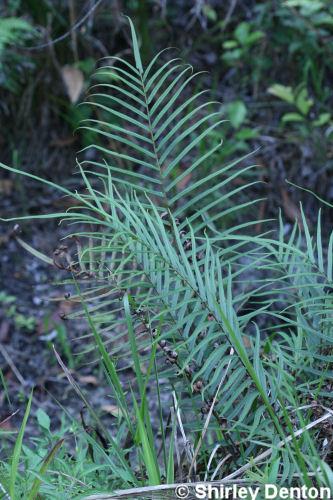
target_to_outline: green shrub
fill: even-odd
[[[15,50],[19,47],[25,44],[27,40],[31,40],[35,35],[35,29],[29,22],[22,18],[16,17],[4,17],[0,19],[0,86],[12,92],[17,93],[20,87],[21,76],[22,68],[32,66],[32,61],[28,58],[24,57]]]
[[[80,244],[75,260],[65,245],[61,249],[74,289],[72,300],[81,300],[83,310],[74,312],[74,317],[84,316],[88,321],[94,349],[101,360],[119,412],[113,434],[101,421],[56,353],[58,359],[73,387],[89,408],[98,436],[104,435],[105,447],[99,458],[118,475],[122,488],[206,478],[254,478],[261,483],[271,479],[279,485],[311,484],[330,485],[331,472],[325,463],[327,431],[321,423],[330,420],[332,330],[331,293],[333,277],[333,232],[326,249],[323,242],[320,211],[316,230],[312,236],[301,206],[300,219],[287,234],[281,215],[277,233],[269,231],[253,236],[254,216],[230,226],[223,223],[230,213],[255,214],[256,199],[239,203],[239,195],[252,184],[237,186],[233,181],[254,167],[241,167],[241,158],[225,166],[215,165],[207,172],[203,164],[222,146],[219,140],[212,146],[211,134],[224,124],[219,108],[204,115],[211,103],[203,101],[203,92],[191,94],[192,68],[176,59],[164,60],[165,52],[158,54],[147,66],[143,66],[134,27],[131,22],[134,63],[116,57],[112,66],[101,66],[97,72],[106,79],[93,88],[88,104],[105,116],[85,120],[81,127],[101,137],[105,142],[87,148],[100,156],[88,161],[83,149],[76,164],[82,180],[73,192],[44,179],[46,184],[75,199],[75,206],[61,213],[38,216],[43,219],[56,218],[67,222],[74,228],[71,233]],[[123,383],[119,373],[129,367],[135,375],[135,382]],[[156,424],[150,403],[156,398],[159,410]],[[2,165],[4,169],[36,179],[32,174]]]

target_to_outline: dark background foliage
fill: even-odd
[[[250,151],[257,145],[261,146],[260,157],[267,180],[282,187],[285,178],[298,180],[324,195],[330,194],[329,176],[332,165],[331,123],[332,35],[332,13],[329,1],[313,1],[218,2],[153,1],[103,1],[88,15],[95,2],[21,0],[4,2],[1,8],[1,16],[24,20],[30,24],[32,31],[12,28],[12,38],[8,36],[8,43],[4,42],[1,52],[0,83],[1,120],[1,159],[10,163],[14,160],[32,170],[63,173],[69,170],[70,155],[79,149],[84,136],[73,135],[73,131],[86,111],[70,102],[63,79],[62,70],[65,65],[78,68],[84,78],[80,101],[84,96],[84,91],[89,84],[89,78],[98,60],[110,54],[126,52],[128,43],[128,32],[123,13],[133,16],[141,36],[143,56],[146,60],[164,46],[177,46],[185,60],[189,60],[197,70],[206,70],[214,92],[226,108],[226,118],[231,119],[231,126],[224,131],[228,139],[222,154],[227,156],[242,150]],[[269,93],[268,89],[277,83],[291,88],[294,102],[288,102]],[[61,41],[52,44],[87,14],[86,20]],[[296,106],[297,95],[303,91],[303,100],[309,100],[301,110]]]
[[[0,161],[71,187],[76,152],[90,143],[89,131],[75,132],[81,120],[89,116],[89,108],[80,105],[91,82],[91,75],[100,59],[110,54],[128,56],[129,32],[124,13],[132,18],[138,31],[145,61],[166,46],[179,48],[181,56],[203,74],[201,80],[203,87],[212,88],[213,97],[221,102],[227,121],[223,129],[224,146],[215,161],[221,163],[254,151],[253,160],[257,165],[262,186],[254,188],[253,197],[261,194],[267,198],[260,205],[260,218],[276,217],[278,207],[283,206],[286,219],[292,222],[299,212],[299,193],[286,184],[286,179],[312,190],[327,200],[332,200],[333,135],[332,96],[331,87],[333,75],[333,8],[331,2],[323,0],[267,0],[259,2],[250,0],[203,1],[165,0],[101,0],[1,0],[0,8]],[[80,358],[73,359],[66,342],[66,328],[59,318],[67,304],[43,305],[49,282],[57,277],[22,251],[11,237],[11,227],[1,224],[0,340],[5,350],[0,353],[0,367],[10,387],[19,385],[23,391],[36,384],[38,396],[49,413],[56,412],[56,407],[44,390],[51,388],[64,399],[68,396],[57,377],[59,371],[50,349],[53,340],[72,368],[80,364]],[[19,213],[28,215],[55,210],[63,200],[38,184],[0,172],[1,217],[12,217]],[[63,235],[61,229],[50,223],[23,224],[24,236],[37,248],[50,255]],[[8,414],[5,391],[1,391],[0,420]],[[91,395],[100,405],[105,395],[101,387]],[[85,378],[82,383],[93,387],[96,381]],[[89,376],[90,370],[84,367],[80,377]],[[78,331],[70,334],[72,339],[83,333]],[[240,185],[248,180],[239,178]],[[305,202],[311,208],[311,198]],[[327,225],[331,221],[325,213]]]

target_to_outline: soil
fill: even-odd
[[[53,346],[61,356],[66,365],[70,366],[71,359],[67,358],[64,341],[73,352],[74,366],[72,373],[92,405],[105,416],[106,422],[112,422],[112,402],[109,389],[96,365],[88,364],[78,357],[84,343],[79,337],[87,333],[87,326],[84,321],[63,321],[63,314],[68,312],[68,303],[64,297],[66,293],[66,286],[56,286],[55,282],[65,279],[64,272],[41,261],[22,248],[13,235],[12,230],[15,223],[0,224],[0,275],[2,279],[1,292],[3,299],[0,303],[0,368],[5,379],[10,402],[6,399],[6,391],[1,384],[0,395],[0,429],[15,430],[20,425],[29,393],[34,387],[33,415],[40,407],[50,416],[52,429],[59,426],[59,404],[63,406],[74,419],[81,421],[80,413],[84,405],[72,388],[56,359]],[[34,220],[21,223],[20,238],[39,251],[51,257],[65,235],[65,230],[53,221],[43,221]],[[19,193],[13,189],[0,201],[0,213],[4,218],[12,215],[12,208],[20,206]],[[45,192],[39,190],[35,183],[29,180],[25,184],[25,188],[32,198],[36,197],[48,199],[46,206],[40,205],[41,212],[45,212],[51,203]],[[38,427],[34,418],[29,418],[26,433],[31,436],[36,434]],[[32,326],[21,326],[17,323],[22,315],[26,322],[31,322]],[[9,306],[3,302],[11,296],[13,301]],[[11,313],[10,306],[15,306],[15,314]],[[61,333],[66,337],[62,340]]]
[[[34,386],[33,415],[39,406],[50,416],[52,428],[59,425],[59,403],[63,406],[73,418],[79,421],[83,404],[66,378],[62,369],[57,362],[52,345],[60,354],[66,365],[70,364],[59,332],[63,331],[75,357],[73,375],[78,380],[90,403],[104,414],[106,422],[112,423],[112,401],[109,389],[97,367],[78,357],[84,343],[79,337],[87,333],[87,325],[83,322],[64,322],[61,318],[68,305],[65,299],[66,288],[55,287],[53,283],[64,278],[61,271],[39,260],[23,249],[11,234],[15,222],[0,223],[0,259],[1,293],[15,298],[16,317],[9,315],[9,307],[0,301],[0,368],[5,379],[11,403],[6,398],[6,391],[0,382],[0,427],[10,430],[17,429],[21,422],[28,394]],[[332,194],[332,182],[325,171],[320,173],[311,163],[315,156],[310,143],[301,150],[285,143],[278,137],[276,117],[264,105],[252,124],[261,128],[262,132],[251,146],[252,151],[261,146],[253,161],[264,167],[261,179],[265,183],[261,193],[269,199],[262,203],[259,216],[263,218],[276,217],[278,206],[282,204],[287,221],[293,221],[299,210],[297,200],[285,183],[285,178],[296,175],[297,183],[314,189],[325,197]],[[18,150],[24,150],[24,156],[19,163],[21,168],[69,186],[71,170],[75,162],[75,153],[80,147],[71,130],[60,121],[54,122],[49,110],[42,109],[36,123],[31,123],[22,135],[24,144],[15,144]],[[56,211],[59,201],[59,196],[46,187],[41,188],[34,180],[17,178],[0,171],[0,217],[7,218],[21,213],[31,215]],[[66,234],[63,228],[51,220],[43,221],[33,219],[21,224],[21,237],[34,248],[52,258],[53,252]],[[198,69],[214,70],[219,56],[207,47],[203,50],[193,51],[190,43],[191,52],[190,62]],[[220,75],[217,92],[222,101],[228,102],[240,97],[227,75]],[[249,97],[243,96],[248,107],[264,102],[265,96]],[[31,329],[18,326],[17,315],[23,315],[26,320],[30,319],[34,325]],[[3,150],[2,161],[12,165],[12,146]],[[27,427],[27,435],[34,435],[37,431],[36,420],[30,417]],[[307,197],[306,205],[307,213],[311,213],[312,199]],[[126,381],[133,375],[129,370],[121,374]],[[4,142],[0,132],[0,145]],[[212,81],[207,81],[207,87],[211,86]],[[62,300],[49,300],[56,297]]]

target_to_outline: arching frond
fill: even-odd
[[[218,133],[214,135],[216,144],[211,143],[212,132],[220,129],[224,121],[219,103],[209,100],[203,101],[205,91],[200,91],[191,96],[191,87],[198,74],[192,74],[192,68],[176,58],[160,63],[163,52],[157,55],[145,70],[138,49],[135,56],[135,66],[124,60],[116,59],[114,65],[102,65],[96,73],[99,83],[93,86],[87,104],[95,109],[95,117],[85,120],[81,127],[95,133],[100,139],[102,144],[92,144],[82,151],[82,156],[89,149],[98,154],[99,159],[92,161],[83,160],[82,165],[91,171],[89,163],[96,172],[109,169],[119,190],[125,186],[154,197],[154,204],[160,212],[167,210],[182,218],[195,211],[195,228],[198,224],[201,229],[217,223],[230,212],[221,211],[226,201],[252,184],[233,189],[232,183],[237,176],[247,172],[245,168],[241,173],[237,170],[238,162],[223,166],[210,165],[209,169],[205,166],[222,145],[221,140],[216,140]],[[233,213],[248,206],[233,202]],[[137,46],[137,40],[133,38],[133,47]]]

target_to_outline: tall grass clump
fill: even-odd
[[[332,314],[333,232],[326,246],[322,235],[321,212],[313,235],[301,206],[301,219],[286,233],[282,215],[261,234],[255,233],[257,200],[246,193],[254,184],[255,165],[245,165],[250,158],[241,158],[223,166],[216,164],[215,153],[223,144],[213,141],[223,123],[219,103],[206,100],[206,91],[192,92],[194,75],[192,68],[163,50],[144,66],[133,24],[130,20],[134,60],[109,57],[101,63],[86,104],[94,108],[94,116],[84,121],[81,127],[92,132],[97,142],[80,152],[77,162],[77,187],[73,191],[3,164],[3,169],[41,181],[70,198],[70,208],[57,214],[39,215],[41,219],[55,218],[68,225],[68,240],[78,243],[75,257],[64,244],[56,251],[55,262],[62,260],[73,288],[72,301],[81,305],[71,316],[87,318],[91,336],[85,352],[86,362],[99,357],[119,413],[114,428],[106,429],[95,410],[86,402],[99,439],[86,435],[100,467],[111,468],[116,477],[110,484],[100,484],[100,489],[156,488],[163,483],[223,480],[284,485],[331,485],[332,475],[330,467],[332,356]],[[57,353],[58,360],[79,396],[85,397]],[[130,368],[134,376],[125,383],[122,371]]]

